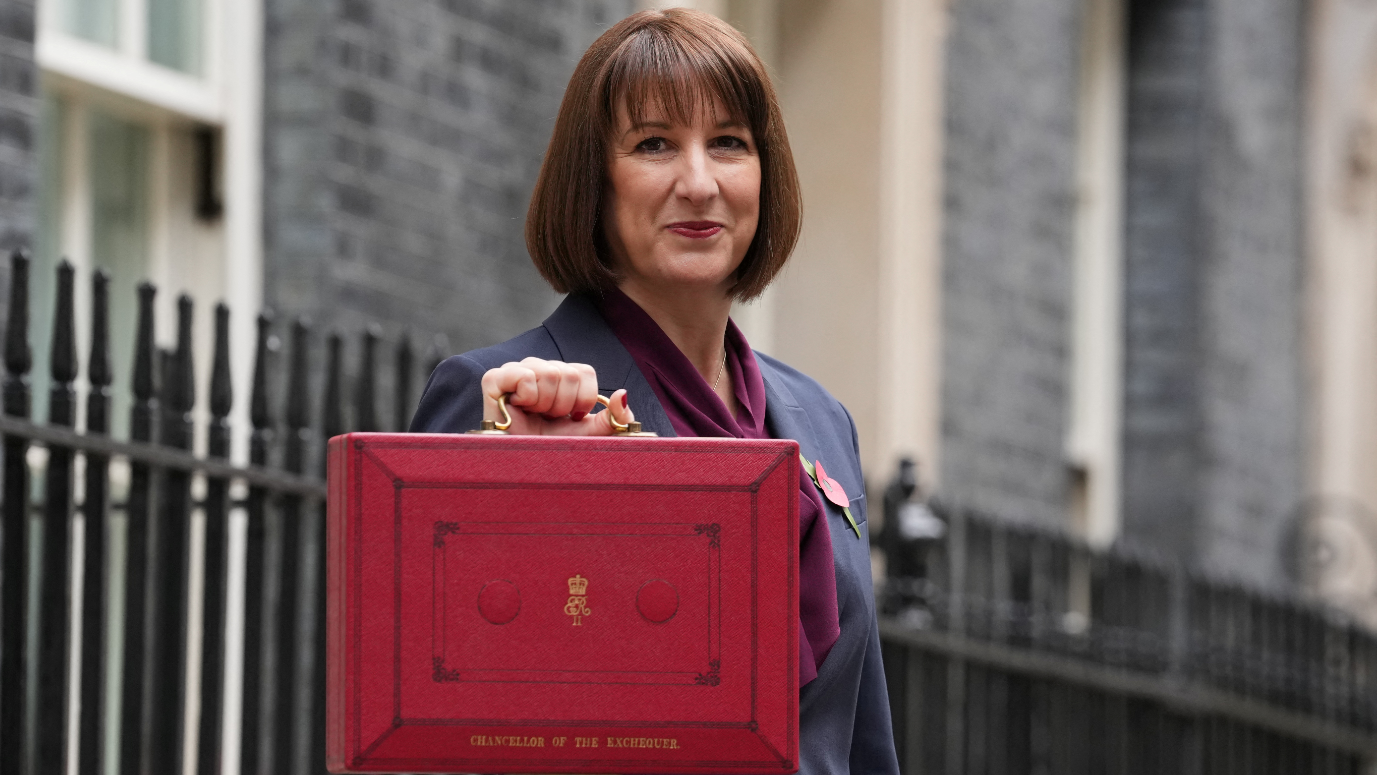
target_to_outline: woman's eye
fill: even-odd
[[[748,145],[743,139],[733,136],[722,136],[714,139],[711,143],[711,146],[716,149],[738,151],[748,150]]]
[[[661,153],[668,149],[667,143],[663,138],[657,137],[651,137],[643,140],[636,146],[637,150],[649,153]]]

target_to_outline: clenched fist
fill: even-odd
[[[574,364],[529,357],[519,362],[510,362],[486,372],[481,382],[484,399],[484,419],[497,421],[501,420],[498,398],[508,393],[507,405],[513,422],[507,432],[516,435],[585,436],[610,435],[615,432],[611,418],[624,425],[635,419],[627,404],[625,389],[618,390],[610,396],[608,411],[592,414],[597,402],[597,379],[594,369],[586,364]]]

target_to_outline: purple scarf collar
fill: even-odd
[[[693,365],[651,317],[619,289],[613,288],[594,300],[607,324],[629,353],[654,392],[678,436],[689,437],[731,437],[747,439],[770,439],[766,424],[766,389],[754,354],[738,327],[729,319],[726,335],[726,361],[724,378],[731,380],[739,408],[734,417]],[[799,568],[800,586],[799,659],[800,687],[812,680],[840,634],[834,563],[831,540],[821,496],[800,463],[799,467]]]

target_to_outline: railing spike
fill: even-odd
[[[265,647],[264,618],[267,531],[266,527],[267,491],[261,487],[250,487],[246,512],[244,616],[240,758],[244,772],[257,772],[260,765],[260,738],[267,728],[263,726],[263,677],[261,673]],[[274,340],[271,333],[273,313],[265,309],[258,315],[252,392],[250,399],[250,416],[253,429],[250,438],[250,463],[255,466],[266,466],[273,435],[268,386]]]
[[[292,336],[292,360],[289,378],[286,417],[287,426],[293,430],[306,429],[309,425],[308,411],[309,375],[309,344],[310,324],[309,320],[300,318],[294,322]]]
[[[39,579],[38,640],[36,675],[38,681],[35,712],[34,761],[59,770],[66,770],[67,751],[69,628],[71,595],[70,570],[73,488],[73,452],[69,447],[49,444],[43,503],[42,574]],[[75,420],[75,391],[72,384],[77,370],[74,324],[74,268],[64,259],[56,269],[57,282],[50,355],[51,383],[49,407],[49,425],[70,428]]]
[[[11,775],[23,772],[25,761],[25,718],[28,706],[26,651],[28,624],[28,470],[25,460],[29,442],[20,436],[5,436],[3,444],[3,539],[0,543],[0,596],[0,759],[0,773]],[[4,349],[5,375],[3,386],[3,410],[6,415],[25,419],[29,418],[31,401],[28,373],[33,362],[28,340],[28,281],[29,259],[26,253],[16,250],[11,256],[10,297]]]
[[[187,618],[189,607],[188,569],[191,547],[189,526],[192,508],[190,474],[184,470],[171,469],[164,472],[152,535],[154,543],[149,565],[151,620],[151,659],[148,745],[152,774],[159,775],[180,770],[185,719]],[[192,448],[194,429],[191,411],[195,399],[192,343],[193,301],[183,293],[177,300],[177,339],[174,351],[160,350],[164,421],[160,438],[165,446],[185,450]]]
[[[117,770],[126,773],[142,772],[151,753],[144,744],[149,725],[145,700],[147,696],[144,678],[149,665],[147,633],[148,615],[150,517],[152,509],[152,470],[145,462],[130,466],[130,481],[126,507],[127,521],[127,553],[125,565],[125,616],[123,662],[121,669],[121,745]],[[152,442],[158,407],[155,373],[157,354],[154,338],[154,312],[155,286],[145,282],[138,287],[138,319],[133,371],[131,378],[134,399],[130,411],[130,440],[137,442]]]
[[[287,470],[299,474],[304,472],[309,434],[308,394],[309,390],[309,351],[310,323],[304,319],[297,319],[293,325],[292,338],[292,358],[287,389],[286,421],[288,428],[284,463]]]
[[[53,334],[51,339],[50,362],[51,372],[55,391],[59,384],[69,383],[77,377],[77,362],[74,315],[74,269],[71,263],[64,259],[57,268],[57,288]],[[50,411],[61,411],[50,406]],[[66,387],[70,391],[70,383]]]
[[[412,409],[412,389],[414,365],[414,356],[409,333],[403,330],[396,348],[396,370],[394,386],[394,430],[401,432],[407,431],[410,424]]]
[[[345,414],[344,395],[343,338],[337,333],[332,332],[328,339],[324,413],[322,427],[325,441],[335,436],[345,433],[347,429]]]
[[[102,773],[105,768],[105,727],[106,677],[112,666],[106,661],[107,622],[106,579],[108,575],[107,544],[108,456],[87,453],[86,461],[84,503],[84,581],[82,615],[81,695],[80,699],[78,773]],[[109,276],[98,269],[92,275],[92,293],[91,346],[87,370],[91,387],[87,397],[86,430],[88,435],[103,435],[109,432],[111,368],[109,354],[108,288]]]
[[[197,774],[204,775],[219,773],[223,747],[222,731],[224,710],[226,621],[228,578],[228,480],[220,477],[206,477],[203,585],[203,629],[201,662],[200,713],[197,749]],[[210,422],[208,430],[208,456],[213,459],[227,459],[230,454],[231,429],[227,417],[232,408],[229,335],[230,309],[222,301],[215,308],[215,342],[210,389]]]
[[[256,352],[250,412],[252,425],[255,431],[266,431],[271,428],[272,422],[268,392],[268,380],[271,328],[274,316],[270,310],[263,310],[257,318],[257,331]],[[255,461],[255,464],[262,464],[266,461]]]
[[[169,393],[170,409],[182,415],[190,412],[195,404],[195,382],[192,331],[194,316],[194,303],[189,295],[183,294],[178,299],[178,330],[176,347],[173,362],[173,374],[169,375],[174,383]],[[190,428],[191,419],[188,415],[185,420]]]
[[[88,377],[92,385],[107,386],[113,383],[109,351],[108,274],[102,270],[98,270],[92,274],[92,333],[90,355],[88,362]],[[88,430],[91,422],[88,416]]]
[[[155,371],[154,302],[157,290],[151,283],[144,282],[138,288],[138,302],[139,308],[132,385],[136,406],[141,402],[156,401]],[[141,438],[136,440],[151,440],[151,425],[147,438]]]
[[[26,251],[15,251],[11,258],[10,292],[4,356],[6,371],[11,376],[26,376],[32,367],[32,352],[29,342],[29,279],[30,259]],[[18,411],[17,405],[11,410],[7,404],[6,413],[13,415]],[[26,417],[28,413],[26,408],[23,413]]]
[[[375,403],[376,347],[381,335],[381,328],[377,323],[371,323],[366,327],[362,339],[362,352],[356,384],[355,400],[356,422],[356,431],[373,432],[379,429]]]
[[[215,343],[210,390],[210,412],[217,425],[223,423],[231,411],[233,402],[233,392],[230,368],[229,327],[230,319],[230,308],[222,302],[215,307]],[[224,457],[228,454],[211,452],[212,455]]]
[[[301,673],[297,670],[300,648],[298,638],[301,582],[303,529],[302,499],[294,494],[281,499],[279,540],[282,560],[278,566],[276,667],[273,676],[276,694],[274,705],[274,773],[291,771],[297,741],[310,729],[300,721],[310,715],[302,713],[296,702]],[[299,318],[293,324],[286,414],[287,432],[283,469],[294,474],[304,473],[307,446],[310,436],[307,399],[309,374],[309,322]]]

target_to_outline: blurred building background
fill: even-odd
[[[902,454],[917,458],[925,489],[964,506],[1158,554],[1262,589],[1307,589],[1377,622],[1377,61],[1377,4],[1342,0],[697,0],[747,33],[775,75],[805,190],[805,236],[788,270],[763,299],[737,312],[753,343],[816,376],[855,414],[872,483],[884,484]],[[50,319],[52,267],[60,256],[114,275],[117,375],[130,373],[134,285],[146,276],[161,286],[159,336],[171,342],[175,291],[249,311],[262,305],[342,331],[371,320],[449,353],[493,343],[537,324],[557,301],[529,265],[521,236],[527,199],[568,74],[586,45],[637,4],[624,0],[0,0],[0,247],[35,246],[35,321]],[[235,316],[236,376],[249,379],[253,322]],[[36,392],[42,417],[45,326],[36,326]],[[208,352],[210,309],[202,308],[195,331]]]

